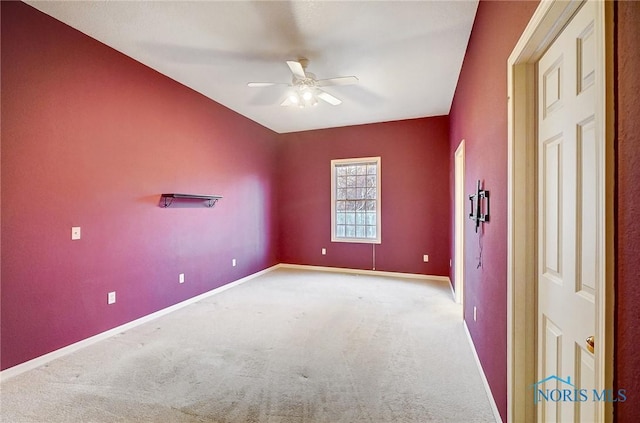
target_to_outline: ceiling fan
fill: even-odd
[[[317,79],[313,73],[305,71],[308,65],[308,59],[302,58],[297,61],[288,61],[286,62],[292,73],[292,81],[290,84],[286,83],[268,82],[252,82],[248,83],[248,87],[265,87],[277,85],[286,85],[292,88],[291,92],[281,104],[281,106],[297,106],[303,108],[307,106],[314,106],[318,103],[317,98],[335,106],[343,102],[334,96],[323,90],[319,87],[354,84],[358,83],[358,78],[354,76],[337,77],[326,79]]]

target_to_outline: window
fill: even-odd
[[[380,157],[370,157],[366,158],[331,160],[332,188],[331,204],[332,242],[381,243],[380,172]]]

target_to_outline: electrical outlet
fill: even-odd
[[[423,262],[429,262],[429,255],[425,255],[427,254],[423,255]]]
[[[473,308],[473,317],[474,321],[477,321],[477,309],[475,305]]]
[[[115,291],[113,292],[109,292],[108,295],[108,304],[114,304],[116,301],[116,293]]]
[[[237,264],[237,262],[235,258],[233,259],[232,260],[232,265],[234,268]]]
[[[324,255],[326,255],[326,248],[322,248],[321,250],[321,254]]]
[[[81,238],[81,228],[79,227],[72,227],[71,230],[71,239],[74,240],[80,240]]]
[[[179,283],[184,283],[185,281],[185,277],[184,273],[180,273],[179,276]]]

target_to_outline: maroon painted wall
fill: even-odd
[[[1,98],[2,108],[2,294],[1,320],[3,369],[130,321],[277,263],[277,227],[275,197],[277,139],[274,133],[258,125],[20,2],[2,2]],[[225,196],[215,208],[159,208],[159,199],[162,192],[213,193]],[[70,241],[71,226],[82,226],[82,240]],[[117,303],[107,306],[107,292],[117,291]],[[186,282],[178,285],[178,273],[186,274]],[[238,267],[231,267],[232,258],[238,259]]]
[[[330,225],[330,163],[333,159],[381,156],[382,202],[382,243],[375,246],[375,270],[435,275],[448,275],[450,243],[448,229],[450,221],[448,143],[448,117],[428,118],[294,133],[282,135],[279,157],[280,233],[280,261],[288,263],[363,269],[373,269],[373,246],[369,244],[332,243]],[[423,254],[429,254],[429,263],[423,263]],[[321,256],[321,248],[327,248],[327,256]]]
[[[640,333],[640,291],[639,287],[640,265],[640,121],[640,99],[637,95],[640,91],[640,2],[616,2],[616,9],[617,52],[616,56],[617,72],[617,174],[617,252],[616,317],[617,325],[615,349],[615,379],[616,389],[626,389],[629,397],[625,403],[615,405],[614,411],[617,422],[637,422],[640,415],[640,351],[639,347]]]
[[[454,153],[461,140],[465,139],[465,193],[474,193],[477,179],[490,191],[490,220],[476,235],[473,223],[469,220],[465,227],[465,319],[502,418],[506,421],[507,394],[506,375],[507,258],[507,59],[537,6],[538,2],[510,1],[480,1],[450,114],[450,159],[453,170]],[[473,318],[473,306],[477,307],[477,322]],[[482,250],[482,266],[478,268],[478,258]],[[450,181],[453,193],[453,175]]]

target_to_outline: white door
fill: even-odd
[[[593,2],[586,2],[538,62],[538,324],[537,344],[539,381],[552,377],[540,387],[548,391],[586,389],[590,394],[595,386],[594,354],[587,349],[586,338],[596,333],[596,297],[597,279],[603,264],[603,241],[599,235],[603,226],[601,183],[603,176],[600,164],[604,148],[596,128],[603,124],[601,113],[596,113],[595,74],[597,53],[594,32],[595,7]],[[596,406],[589,393],[589,401],[581,401],[576,391],[571,395],[552,394],[550,398],[538,397],[538,421],[551,422],[588,422],[596,420]]]

